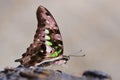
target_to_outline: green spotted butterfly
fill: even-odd
[[[26,52],[22,54],[22,58],[16,60],[14,61],[19,62],[22,64],[20,65],[27,66],[34,66],[36,65],[41,67],[46,66],[48,66],[54,64],[63,64],[67,62],[70,58],[69,56],[63,55],[63,43],[61,35],[57,24],[55,20],[51,14],[45,7],[41,6],[39,6],[36,13],[38,22],[36,33],[34,37],[34,40],[32,44],[28,47]]]

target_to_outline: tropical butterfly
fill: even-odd
[[[22,58],[15,60],[15,62],[20,62],[22,65],[30,67],[28,66],[34,66],[36,65],[41,67],[48,66],[54,64],[58,64],[58,65],[62,64],[67,63],[67,62],[70,58],[69,56],[63,55],[63,42],[62,37],[59,30],[58,26],[55,20],[51,14],[45,7],[41,6],[39,6],[36,13],[38,22],[36,33],[34,36],[34,40],[32,44],[28,47],[26,52],[22,54]]]
[[[23,55],[22,53],[22,58],[15,60],[16,62],[20,62],[22,65],[27,66],[33,66],[37,64],[39,64],[39,66],[48,66],[52,64],[61,64],[65,63],[69,60],[69,56],[63,55],[63,43],[61,35],[57,24],[55,20],[51,14],[45,7],[41,6],[39,6],[36,13],[38,22],[36,33],[34,36],[34,40],[32,44],[28,47],[26,52]]]

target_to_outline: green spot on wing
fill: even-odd
[[[55,51],[52,55],[51,53],[51,57],[57,57],[62,51],[62,49],[58,50],[60,51]]]
[[[49,30],[45,29],[45,33],[48,34],[49,34]]]
[[[52,42],[48,41],[47,41],[44,43],[50,46],[52,45]]]
[[[62,50],[61,48],[58,52],[58,54],[62,52]]]
[[[58,46],[63,46],[60,44],[58,44]]]
[[[50,36],[47,36],[46,34],[45,39],[50,40]]]
[[[58,47],[59,46],[55,46],[56,50]]]

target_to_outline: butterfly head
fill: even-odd
[[[66,64],[68,60],[69,61],[70,60],[70,56],[63,55],[62,61],[63,59],[64,63],[65,64]]]

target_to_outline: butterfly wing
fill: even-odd
[[[16,62],[21,62],[22,65],[27,66],[32,66],[45,60],[47,60],[55,58],[60,56],[63,55],[63,44],[61,35],[57,24],[55,20],[51,14],[45,7],[41,6],[39,6],[37,10],[36,16],[37,14],[38,25],[35,36],[34,35],[34,40],[32,44],[28,47],[26,52],[23,54],[21,59],[17,59]]]
[[[63,54],[63,44],[61,35],[59,29],[55,20],[51,14],[47,9],[42,6],[41,5],[38,9],[37,14],[38,24],[38,28],[42,28],[45,30],[42,32],[44,33],[43,40],[44,38],[43,43],[44,44],[46,48],[45,53],[46,51],[45,55],[46,53],[46,58],[52,58],[57,57]],[[42,27],[41,24],[42,23],[43,23],[44,26]],[[41,23],[41,19],[44,21],[42,22]],[[40,11],[42,12],[39,12]]]

